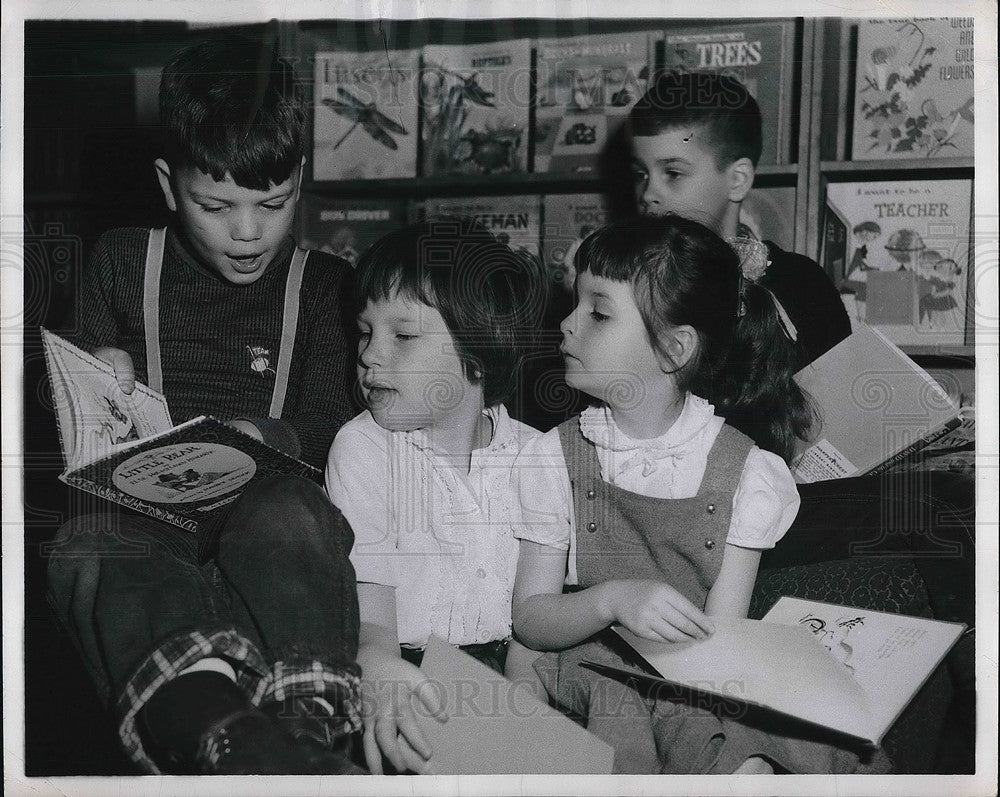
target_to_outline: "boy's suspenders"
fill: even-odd
[[[151,229],[144,271],[144,326],[147,362],[148,386],[160,393],[163,389],[161,357],[159,334],[159,289],[166,234],[166,228]],[[291,262],[285,288],[282,328],[278,362],[269,413],[270,418],[280,418],[286,394],[298,319],[300,290],[308,251],[296,246]]]

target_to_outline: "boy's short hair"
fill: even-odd
[[[741,158],[748,157],[756,168],[762,149],[762,123],[759,105],[743,84],[734,77],[716,73],[667,70],[655,74],[647,91],[631,110],[628,119],[629,131],[636,136],[654,136],[667,130],[690,126],[703,126],[708,132],[708,143],[713,148],[717,167],[721,169]]]
[[[163,70],[159,94],[160,116],[165,158],[172,169],[194,166],[219,181],[228,173],[238,186],[255,190],[263,190],[285,181],[300,162],[304,151],[305,111],[294,87],[292,72],[279,58],[271,45],[236,36],[228,36],[209,40],[188,47],[174,54]]]
[[[493,406],[511,397],[515,389],[517,377],[538,323],[544,299],[539,267],[527,253],[517,252],[499,241],[484,227],[471,219],[442,217],[404,227],[379,239],[358,261],[355,288],[357,307],[362,310],[369,301],[385,301],[396,295],[434,307],[441,314],[453,338],[465,377],[473,384],[483,384],[485,406]]]

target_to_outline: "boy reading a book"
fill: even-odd
[[[782,541],[761,556],[761,570],[869,555],[911,555],[925,583],[935,618],[975,624],[974,574],[975,542],[973,527],[974,494],[972,480],[958,473],[923,473],[918,481],[912,474],[844,479],[798,486],[801,502],[798,516]],[[748,230],[740,224],[740,206],[753,185],[762,140],[760,108],[744,86],[734,78],[713,73],[659,72],[629,115],[626,132],[631,150],[635,197],[642,215],[680,214],[712,227],[743,256],[761,251],[759,242],[748,240]],[[849,335],[852,327],[836,288],[821,268],[808,257],[784,251],[771,242],[765,242],[764,260],[769,262],[759,283],[770,290],[788,333],[797,339],[799,368],[811,362]],[[975,671],[970,658],[960,669],[953,665],[964,653],[960,644],[951,660],[958,685],[971,688]]]
[[[123,747],[139,766],[152,773],[355,773],[340,746],[360,724],[357,597],[353,569],[348,559],[354,534],[317,484],[298,477],[270,477],[243,494],[208,531],[194,534],[112,505],[64,524],[53,547],[49,568],[50,600],[76,643],[103,699],[116,710]],[[353,415],[348,384],[351,349],[342,298],[349,296],[347,265],[332,255],[298,250],[290,237],[304,161],[304,113],[282,65],[260,44],[230,37],[195,45],[176,54],[164,69],[160,92],[164,150],[154,166],[173,220],[166,231],[117,228],[98,241],[82,284],[74,342],[114,365],[120,389],[129,394],[138,378],[167,395],[176,422],[211,413],[290,455],[320,466],[338,427]]]

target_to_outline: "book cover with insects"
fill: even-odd
[[[318,52],[315,57],[313,163],[313,180],[349,180],[416,177],[418,108],[417,91],[419,49],[404,50],[361,52]]]
[[[965,336],[970,260],[970,227],[972,207],[972,180],[914,180],[831,183],[827,186],[823,252],[821,257],[838,287],[853,323],[863,322],[878,329],[896,345],[963,345]]]
[[[710,23],[696,27],[670,27],[665,32],[665,67],[691,71],[724,73],[741,81],[760,106],[762,120],[763,146],[759,164],[780,164],[789,162],[790,128],[791,124],[794,21],[784,21],[722,24]]]
[[[427,45],[424,49],[420,88],[421,106],[423,110],[421,163],[423,176],[449,174],[503,174],[526,172],[530,95],[530,44],[527,38],[476,45]]]
[[[586,174],[597,172],[599,154],[624,120],[631,108],[647,89],[653,59],[650,33],[642,32],[539,40],[537,44],[537,88],[534,171]]]
[[[870,19],[859,22],[852,150],[853,160],[923,158],[973,156],[974,118],[973,18],[950,18]]]
[[[387,197],[383,199],[364,199],[304,194],[300,204],[299,217],[301,221],[300,244],[305,248],[328,252],[344,259],[353,265],[377,239],[408,224],[408,208],[406,200],[398,197]]]

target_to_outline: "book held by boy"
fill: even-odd
[[[350,180],[415,177],[417,164],[417,134],[418,114],[417,85],[419,66],[419,50],[379,50],[371,52],[319,52],[315,54],[313,180]]]
[[[665,67],[697,72],[723,73],[738,79],[756,100],[760,108],[763,126],[761,164],[781,164],[789,161],[789,147],[788,132],[791,128],[794,22],[788,20],[771,22],[724,23],[710,22],[694,27],[668,27],[665,32]]]
[[[513,682],[443,640],[431,636],[420,667],[435,689],[448,716],[447,722],[441,723],[422,709],[415,710],[420,727],[433,751],[429,764],[432,775],[477,774],[611,774],[614,754],[613,748],[534,696],[527,684]]]
[[[585,174],[597,172],[599,154],[623,122],[631,108],[646,91],[653,63],[653,48],[650,34],[643,32],[596,35],[569,38],[543,39],[537,42],[537,93],[534,138],[535,144],[534,171]]]
[[[43,328],[42,335],[61,444],[66,467],[60,478],[64,483],[196,533],[200,525],[237,498],[257,480],[280,473],[318,479],[319,471],[212,417],[198,417],[174,427],[164,396],[137,381],[133,394],[125,394],[119,389],[112,366]]]
[[[974,156],[974,17],[953,17],[949,18],[885,18],[861,20],[858,25],[857,64],[852,151],[853,160],[957,157]]]
[[[600,665],[587,664],[600,672],[674,684],[721,699],[769,710],[877,745],[963,632],[964,624],[879,612],[783,596],[762,620],[713,618],[716,632],[705,640],[685,643],[661,643],[641,638],[620,627],[613,629],[657,675]]]
[[[959,179],[830,183],[827,187],[822,263],[840,290],[853,324],[864,322],[879,329],[896,344],[963,345],[966,335],[970,261],[970,230],[972,207],[972,181]]]
[[[803,442],[792,464],[793,475],[799,483],[819,481],[880,472],[890,469],[962,425],[960,409],[937,382],[877,329],[860,324],[851,335],[796,374],[796,381],[812,400],[819,414],[819,427],[810,443]]]
[[[530,44],[527,38],[481,44],[445,45],[427,45],[423,52],[423,66],[420,82],[420,101],[423,112],[421,170],[423,176],[454,174],[497,174],[527,172],[527,147],[530,98]]]

